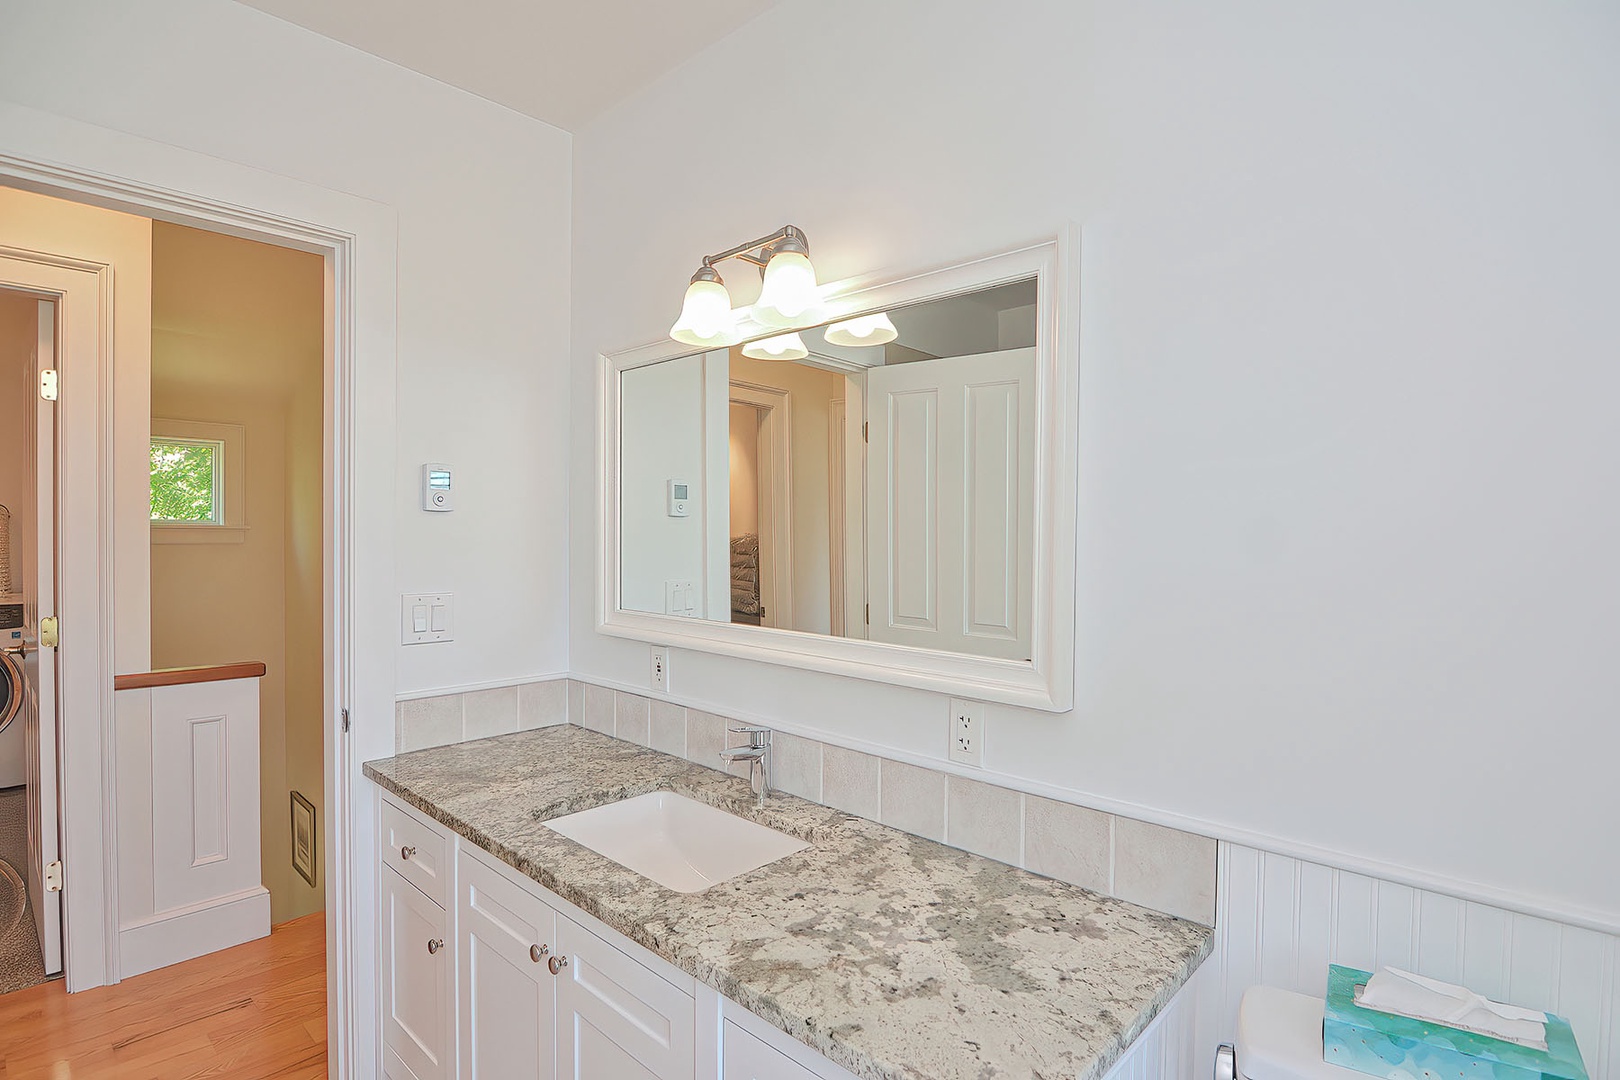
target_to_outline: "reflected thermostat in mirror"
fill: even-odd
[[[421,468],[422,506],[423,511],[448,512],[454,509],[452,497],[452,482],[453,472],[450,465],[443,463],[426,463]]]

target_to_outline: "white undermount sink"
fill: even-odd
[[[546,821],[543,825],[673,891],[693,894],[811,846],[802,840],[668,791],[658,791]]]

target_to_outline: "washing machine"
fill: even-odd
[[[12,651],[22,644],[23,609],[22,596],[13,594],[0,596],[0,789],[23,785],[26,779],[25,736],[21,710],[24,693],[24,676],[21,653]]]

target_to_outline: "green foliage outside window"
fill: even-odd
[[[176,440],[154,440],[151,444],[151,521],[217,523],[215,500],[215,473],[219,464],[219,444]]]

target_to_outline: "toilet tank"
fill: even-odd
[[[1240,1005],[1235,1055],[1237,1074],[1243,1080],[1343,1080],[1362,1075],[1323,1061],[1323,1033],[1324,1003],[1322,999],[1265,986],[1255,986],[1245,992]]]

